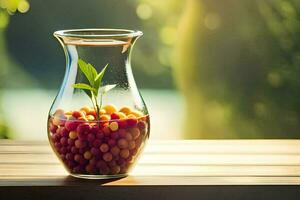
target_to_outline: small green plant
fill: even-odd
[[[98,73],[94,66],[80,59],[79,58],[78,63],[80,69],[83,73],[88,81],[89,84],[83,83],[79,83],[73,84],[73,88],[81,89],[88,95],[92,102],[94,108],[97,114],[97,120],[101,119],[100,118],[100,110],[102,105],[103,95],[107,92],[115,87],[117,85],[109,85],[103,86],[102,84],[102,80],[106,70],[108,66],[108,64]],[[100,100],[98,100],[98,99],[100,95]]]

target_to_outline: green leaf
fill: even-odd
[[[115,87],[116,87],[116,84],[112,84],[114,85],[106,85],[100,88],[99,91],[101,94],[104,94],[109,91]]]
[[[96,69],[89,63],[87,63],[84,61],[80,59],[79,58],[78,63],[80,69],[84,74],[88,80],[91,86],[93,87],[94,85],[95,79],[97,75],[98,74]]]
[[[79,89],[88,90],[94,92],[96,92],[95,88],[94,88],[87,84],[83,83],[76,83],[78,84],[73,84],[73,87]]]
[[[103,68],[99,74],[98,73],[96,77],[95,78],[94,84],[95,82],[94,87],[98,92],[98,90],[101,84],[103,76],[104,76],[106,69],[108,66],[108,64],[106,64],[104,68]]]
[[[108,68],[108,64],[102,69],[100,73],[98,73],[96,69],[90,64],[80,59],[78,59],[78,64],[80,69],[84,74],[88,80],[89,84],[83,83],[78,83],[73,85],[74,88],[81,89],[88,95],[92,102],[93,106],[97,113],[97,119],[99,119],[100,118],[99,111],[101,107],[102,103],[102,95],[108,91],[114,88],[116,85],[107,85],[103,87],[99,88],[102,84],[102,80],[106,70],[107,66]],[[98,94],[100,90],[101,95],[100,106],[98,103]]]

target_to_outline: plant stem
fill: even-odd
[[[97,99],[95,99],[96,103],[96,106],[97,110],[96,111],[97,115],[96,113],[97,117],[96,116],[98,122],[100,119],[100,109],[98,104],[97,103]]]
[[[92,92],[91,91],[92,95],[92,98],[91,98],[93,105],[94,108],[96,112],[96,118],[98,122],[100,118],[100,110],[99,106],[97,102],[97,96]]]

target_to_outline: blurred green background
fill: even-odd
[[[75,0],[53,1],[0,0],[0,106],[0,132],[2,138],[37,139],[46,138],[46,123],[48,110],[63,79],[65,59],[62,49],[52,35],[55,30],[77,28],[121,28],[142,30],[145,34],[137,43],[133,51],[132,63],[134,76],[149,108],[152,124],[151,136],[156,139],[209,138],[300,138],[300,99],[298,93],[300,86],[300,38],[300,0],[246,0],[242,1],[232,0],[223,1],[213,0],[123,0],[91,0],[83,1]]]

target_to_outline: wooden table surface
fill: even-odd
[[[86,180],[74,178],[69,176],[57,159],[46,141],[22,141],[0,140],[0,199],[8,198],[13,199],[66,199],[70,198],[77,199],[154,199],[198,199],[202,197],[206,199],[300,199],[300,140],[204,140],[150,141],[137,165],[130,176],[121,179],[109,180]]]

